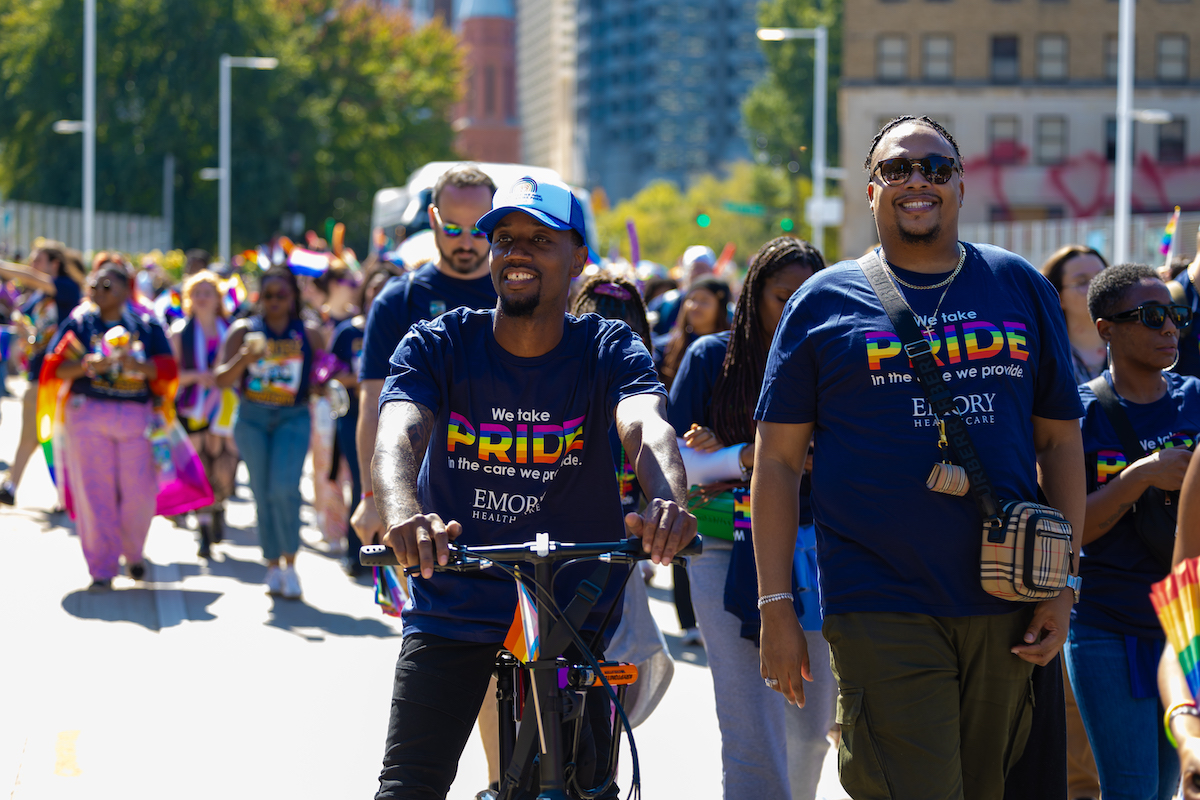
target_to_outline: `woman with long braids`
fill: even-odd
[[[749,479],[754,460],[754,411],[764,375],[768,349],[787,301],[805,280],[824,267],[822,255],[806,241],[783,236],[765,243],[752,260],[730,331],[699,338],[685,353],[670,394],[669,419],[677,432],[705,544],[704,553],[689,562],[696,615],[705,642],[716,695],[717,715],[721,730],[725,798],[759,797],[765,800],[814,799],[831,726],[836,690],[820,631],[820,611],[815,589],[799,592],[797,612],[811,644],[812,670],[816,683],[805,692],[808,702],[803,710],[789,706],[780,694],[764,685],[759,669],[757,591],[749,510]],[[798,554],[816,547],[806,487],[802,489]],[[797,570],[797,589],[805,590],[812,581],[809,567]]]
[[[221,389],[241,385],[241,402],[233,436],[246,464],[255,501],[259,541],[268,565],[266,583],[269,594],[298,599],[302,591],[294,565],[300,542],[301,475],[309,444],[310,416],[308,404],[311,372],[315,354],[324,347],[319,329],[301,320],[300,292],[294,274],[285,266],[268,268],[260,282],[259,308],[257,314],[234,323],[227,332],[221,365],[215,370],[216,384]]]

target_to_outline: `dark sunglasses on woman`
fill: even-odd
[[[1138,321],[1146,327],[1153,330],[1158,330],[1163,327],[1168,315],[1177,329],[1181,329],[1191,324],[1193,314],[1190,308],[1179,304],[1165,305],[1158,303],[1146,303],[1125,311],[1102,318],[1115,322]]]
[[[908,181],[915,166],[931,183],[940,185],[948,182],[958,167],[957,161],[951,157],[932,155],[924,158],[914,159],[899,157],[884,159],[876,164],[875,171],[879,172],[881,179],[888,185],[899,185]]]

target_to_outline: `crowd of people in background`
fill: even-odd
[[[42,240],[22,263],[0,262],[0,307],[12,343],[3,367],[25,375],[20,441],[0,488],[0,504],[16,504],[31,460],[46,436],[38,431],[39,393],[59,392],[62,462],[53,465],[74,519],[94,591],[111,591],[114,576],[145,577],[143,546],[156,510],[154,493],[132,489],[155,485],[154,416],[172,407],[209,482],[211,499],[174,519],[195,526],[200,559],[211,559],[226,535],[225,504],[235,493],[238,463],[245,463],[269,594],[298,599],[303,468],[310,457],[316,526],[349,575],[359,576],[358,547],[381,541],[385,529],[374,499],[371,471],[382,393],[393,353],[412,325],[460,308],[489,310],[498,300],[488,266],[489,238],[476,224],[491,208],[496,185],[477,167],[460,164],[443,175],[433,190],[429,218],[437,253],[425,263],[396,264],[374,255],[363,263],[321,241],[329,266],[316,278],[289,268],[285,253],[263,263],[212,264],[207,252],[190,250],[181,274],[171,277],[153,257],[135,266],[121,253],[99,253],[89,264],[63,244]],[[834,722],[838,690],[822,631],[811,476],[821,469],[822,451],[810,448],[802,462],[792,581],[795,615],[807,641],[811,674],[803,709],[791,704],[760,675],[760,609],[750,502],[759,400],[771,347],[792,295],[827,266],[820,249],[795,237],[766,241],[742,268],[701,245],[689,247],[670,270],[650,263],[591,263],[572,284],[571,310],[625,321],[649,351],[669,397],[668,412],[691,487],[688,501],[706,541],[704,553],[672,574],[683,644],[705,647],[715,688],[725,796],[812,800]],[[1172,544],[1147,533],[1134,506],[1151,494],[1177,506],[1200,425],[1200,355],[1193,315],[1200,311],[1200,256],[1171,270],[1108,262],[1092,247],[1076,244],[1054,253],[1040,269],[1055,292],[1084,413],[1082,425],[1088,495],[1081,567],[1085,587],[1072,619],[1064,660],[1045,667],[1066,676],[1064,764],[1070,753],[1069,798],[1172,798],[1179,784],[1180,761],[1163,732],[1158,667],[1165,641],[1146,594],[1171,568]],[[610,436],[623,509],[636,511],[642,500],[630,462],[614,429]],[[489,699],[481,710],[480,728],[489,736]],[[230,291],[234,276],[248,291]]]

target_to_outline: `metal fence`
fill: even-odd
[[[0,204],[0,254],[11,256],[28,254],[35,239],[42,237],[59,241],[75,249],[82,249],[82,209],[52,206],[28,202],[7,200]],[[94,246],[96,250],[116,250],[132,254],[158,249],[165,251],[171,247],[169,226],[163,218],[110,212],[95,212]]]
[[[1037,266],[1062,246],[1072,244],[1090,245],[1111,259],[1114,225],[1112,217],[960,225],[960,237],[965,241],[994,244],[1021,255]],[[1170,216],[1166,214],[1132,216],[1130,228],[1130,256],[1132,261],[1158,266],[1165,260],[1159,248]],[[1190,259],[1196,255],[1197,230],[1200,225],[1200,213],[1182,213],[1176,233],[1174,254]]]

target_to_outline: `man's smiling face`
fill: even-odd
[[[945,232],[957,238],[957,224],[964,188],[960,170],[954,170],[950,180],[943,184],[935,184],[918,168],[913,169],[907,181],[898,185],[888,185],[880,176],[876,166],[884,159],[900,157],[915,159],[936,156],[957,159],[953,146],[933,128],[921,123],[906,122],[889,131],[877,145],[867,190],[867,197],[876,221],[880,238],[884,243],[899,240],[907,244],[935,244]]]
[[[560,314],[564,313],[571,279],[581,272],[587,257],[587,247],[575,245],[575,232],[554,230],[523,211],[513,211],[498,222],[493,230],[491,240],[491,271],[493,282],[499,296],[502,312],[509,317],[531,317],[540,306]]]

